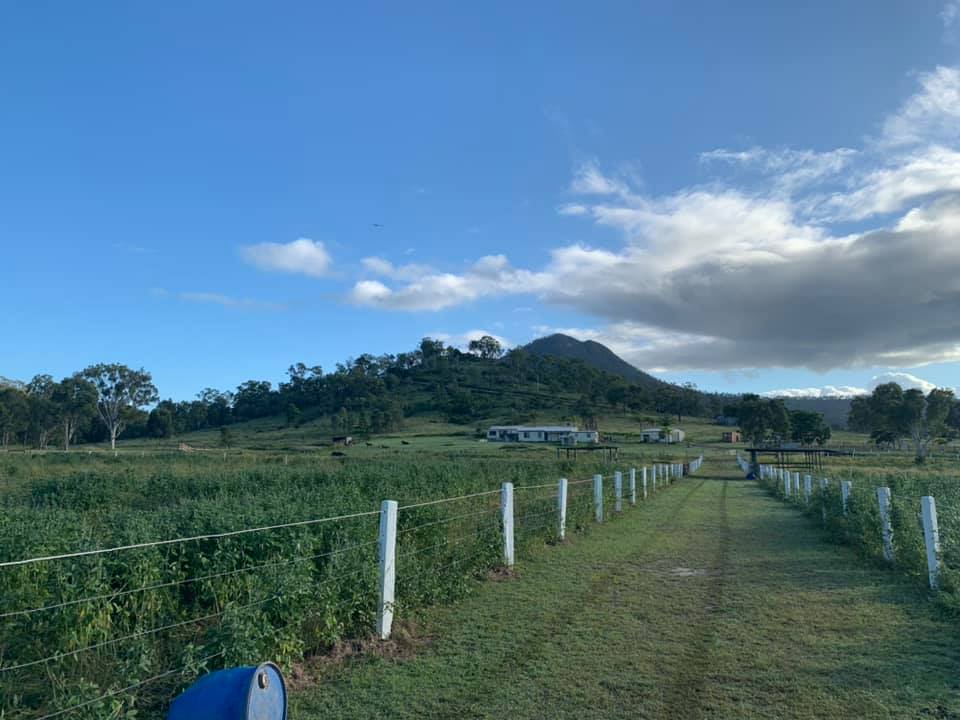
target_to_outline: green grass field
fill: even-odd
[[[713,461],[696,477],[688,478],[613,522],[560,546],[538,546],[520,559],[516,578],[481,584],[461,603],[424,612],[406,642],[413,657],[405,659],[361,655],[340,663],[313,664],[314,685],[293,694],[293,716],[300,719],[393,717],[410,718],[960,718],[960,631],[913,583],[897,574],[866,563],[849,548],[832,544],[810,519],[773,499],[757,484],[740,480],[732,463]]]
[[[919,468],[907,452],[831,459],[823,472],[834,480],[854,478],[857,513],[841,518],[835,496],[826,532],[818,508],[783,504],[774,488],[739,480],[734,462],[735,446],[720,443],[721,428],[699,419],[682,423],[690,442],[671,446],[638,443],[642,419],[624,416],[603,422],[621,449],[615,464],[586,454],[575,463],[558,457],[554,446],[481,443],[474,430],[421,418],[404,431],[333,449],[323,428],[261,421],[234,427],[235,448],[213,448],[213,433],[189,435],[192,453],[146,441],[123,442],[116,454],[95,446],[62,452],[12,452],[0,455],[1,560],[267,525],[362,511],[372,513],[354,521],[39,565],[4,570],[0,591],[4,612],[67,603],[55,612],[5,615],[0,630],[0,668],[66,651],[77,655],[12,671],[0,685],[0,717],[23,720],[88,701],[69,718],[160,718],[171,697],[205,670],[275,658],[294,679],[294,717],[500,717],[514,707],[518,717],[956,717],[957,682],[943,668],[956,666],[956,574],[960,567],[960,511],[952,456],[943,454]],[[376,508],[388,497],[404,504],[497,489],[503,481],[546,487],[517,492],[519,573],[509,578],[497,570],[500,556],[496,495],[402,512],[398,586],[399,640],[383,646],[369,639],[376,610]],[[585,479],[604,472],[609,519],[613,470],[693,459],[703,450],[709,460],[699,476],[687,479],[601,527],[593,523],[587,483],[571,491],[570,541],[556,546],[552,515],[556,478]],[[928,491],[939,496],[946,590],[935,598],[924,590],[923,560],[913,505]],[[880,482],[893,487],[898,562],[891,569],[878,562],[879,529],[869,496]],[[132,691],[121,690],[144,677],[181,666],[184,670]]]

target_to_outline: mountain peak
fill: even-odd
[[[557,333],[531,341],[524,349],[531,354],[542,356],[552,356],[580,360],[592,367],[621,377],[632,383],[651,388],[663,385],[663,381],[659,380],[628,363],[603,344],[593,340],[581,340],[562,333]]]

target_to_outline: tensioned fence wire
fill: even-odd
[[[22,620],[88,605],[101,606],[109,613],[117,610],[116,601],[153,592],[168,591],[191,585],[202,587],[214,581],[312,563],[314,570],[322,574],[303,589],[291,591],[283,589],[252,600],[224,603],[213,611],[159,624],[39,657],[0,666],[0,675],[18,673],[54,663],[59,665],[97,651],[171,633],[192,626],[209,626],[228,615],[254,610],[281,600],[289,602],[306,593],[321,597],[323,589],[371,571],[377,564],[364,561],[352,571],[332,574],[326,571],[336,566],[328,564],[379,545],[377,538],[315,553],[300,554],[176,579],[149,583],[3,611],[0,620]],[[501,488],[457,496],[412,502],[399,507],[400,526],[397,531],[397,551],[400,568],[408,561],[416,561],[415,572],[397,578],[401,584],[448,572],[470,572],[500,562],[499,536],[501,528],[499,500],[482,508],[438,518],[428,515],[455,502],[494,500],[501,492]],[[238,537],[287,529],[305,528],[379,517],[380,511],[374,510],[217,532],[42,555],[0,562],[0,571],[19,570],[51,563]],[[93,707],[108,700],[125,699],[145,686],[180,677],[228,655],[227,648],[208,647],[204,642],[202,657],[127,684],[57,708],[49,708],[49,702],[41,702],[35,720],[46,720]],[[558,510],[557,499],[558,481],[514,487],[514,524],[521,531],[556,533]],[[568,515],[593,503],[593,487],[580,488],[593,482],[593,478],[568,481]],[[325,602],[275,630],[289,629],[311,615],[345,608],[355,610],[355,600],[351,596],[334,603]],[[28,717],[23,706],[11,717]],[[609,492],[610,477],[604,479],[604,496]],[[403,522],[408,515],[413,524]]]

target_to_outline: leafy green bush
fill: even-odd
[[[819,477],[814,478],[814,491],[810,505],[806,504],[802,493],[785,498],[781,482],[771,477],[765,481],[769,490],[775,495],[800,507],[812,517],[825,518],[825,525],[834,537],[857,547],[866,557],[879,562],[883,561],[882,528],[876,489],[884,485],[891,490],[891,521],[895,568],[915,579],[919,585],[928,586],[928,571],[921,515],[921,496],[934,496],[937,507],[941,548],[940,587],[937,598],[948,608],[960,611],[960,483],[944,463],[917,469],[899,457],[883,457],[884,465],[874,465],[877,459],[869,457],[859,460],[844,459],[832,471],[826,493],[820,489]],[[841,481],[851,481],[851,488],[847,514],[842,509]]]
[[[519,486],[549,483],[571,469],[561,463],[520,459],[413,459],[336,463],[295,459],[292,463],[218,454],[148,459],[49,455],[8,460],[17,482],[5,488],[0,516],[1,560],[12,560],[367,512],[351,519],[0,568],[1,667],[25,666],[1,672],[0,716],[25,719],[84,703],[71,717],[148,717],[201,669],[273,659],[286,665],[345,639],[372,635],[376,618],[378,509],[381,499],[395,499],[403,505],[497,489],[504,480]],[[469,591],[473,580],[501,563],[499,497],[496,493],[460,501],[401,510],[399,515],[397,612],[400,620],[430,604],[450,601]],[[545,489],[517,491],[517,550],[556,539],[556,491]],[[568,533],[586,527],[592,514],[589,482],[571,492]],[[158,681],[125,690],[129,686],[178,668]],[[599,468],[583,467],[576,476],[584,479]]]

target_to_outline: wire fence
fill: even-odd
[[[908,575],[930,590],[940,602],[955,610],[960,609],[960,487],[955,478],[935,470],[905,472],[845,467],[830,477],[814,476],[771,465],[758,465],[757,478],[772,494],[796,507],[818,521],[824,529],[840,540],[856,546],[868,557]],[[738,458],[738,464],[744,465],[744,458]]]
[[[381,508],[284,523],[65,551],[44,552],[0,562],[0,620],[0,717],[7,719],[158,717],[175,693],[198,675],[216,668],[271,658],[285,665],[351,637],[369,636],[376,626],[383,637],[384,616],[409,617],[428,605],[457,600],[476,579],[526,553],[532,545],[559,541],[587,528],[596,518],[606,521],[652,494],[653,468],[640,468],[611,476],[515,486],[507,482],[501,488]],[[699,468],[702,458],[688,465],[674,464],[669,474],[661,468],[661,486]]]

